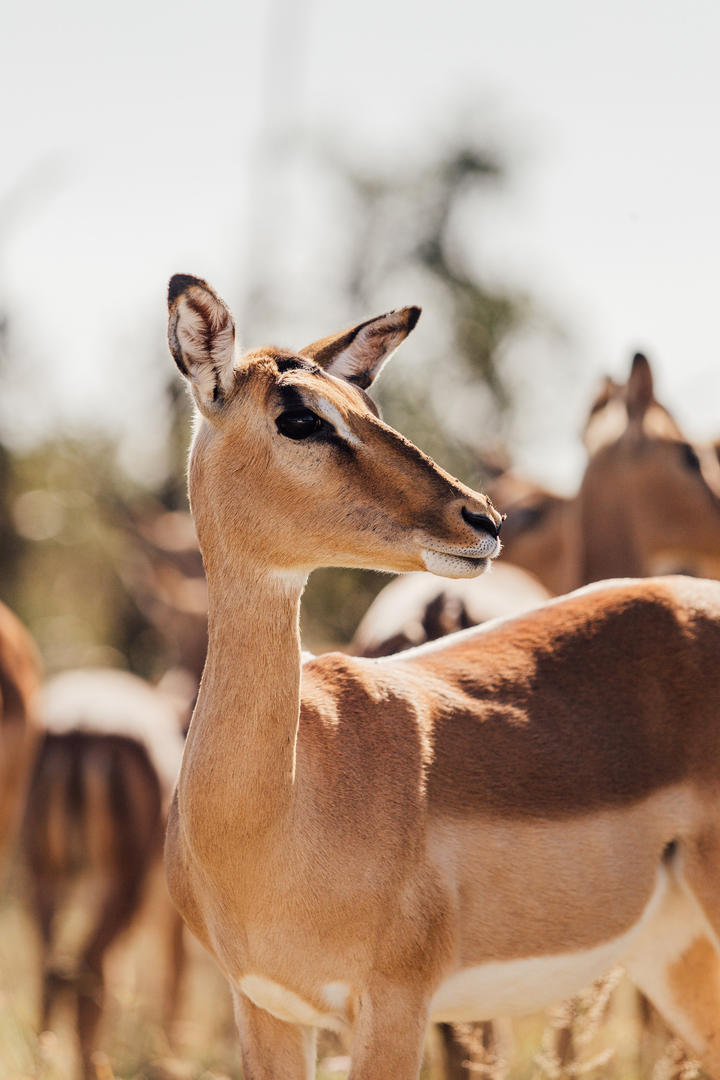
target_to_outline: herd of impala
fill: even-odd
[[[199,690],[186,738],[187,698],[124,673],[92,670],[61,673],[43,685],[33,642],[12,613],[0,608],[0,844],[18,838],[43,957],[40,1031],[51,1025],[58,991],[75,1002],[81,1076],[92,1078],[103,1004],[105,952],[137,917],[165,849],[166,1024],[175,1014],[184,955],[183,923],[216,959],[233,995],[245,1080],[308,1080],[315,1075],[317,1030],[337,1031],[350,1048],[350,1080],[418,1080],[428,1024],[442,1023],[448,1076],[469,1076],[450,1025],[531,1013],[569,997],[619,963],[711,1077],[720,1077],[720,582],[720,526],[720,464],[716,447],[691,445],[654,394],[650,364],[638,353],[624,385],[607,379],[584,427],[587,467],[575,497],[561,498],[509,472],[493,479],[488,496],[465,487],[383,422],[367,389],[420,317],[417,307],[390,312],[297,351],[267,347],[241,354],[230,309],[202,279],[176,274],[169,286],[169,345],[198,413],[189,464],[190,501],[207,587],[188,522],[180,515],[132,525],[145,559],[136,594],[162,632],[175,637]],[[298,631],[300,598],[310,571],[321,566],[365,567],[402,573],[372,604],[347,654],[303,655]],[[71,964],[56,947],[68,898],[87,906],[87,931]]]

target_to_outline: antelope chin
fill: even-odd
[[[424,548],[420,553],[427,570],[438,576],[457,579],[462,578],[470,578],[478,576],[488,568],[490,558],[486,556],[477,558],[450,554],[432,549]]]

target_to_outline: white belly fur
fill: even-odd
[[[434,1022],[469,1022],[531,1013],[563,1000],[586,987],[595,979],[632,955],[636,941],[661,910],[670,884],[667,870],[662,865],[658,871],[656,887],[639,920],[623,935],[587,950],[501,962],[491,962],[457,971],[443,982],[432,999],[430,1015]],[[320,989],[320,995],[327,1003],[328,1011],[321,1010],[292,991],[261,975],[248,973],[239,980],[239,989],[255,1004],[283,1021],[339,1031],[345,1030],[349,1021],[347,1008],[351,988],[341,982],[330,983]]]
[[[431,1003],[431,1019],[436,1022],[465,1022],[487,1020],[500,1016],[522,1015],[541,1010],[580,991],[601,975],[622,962],[628,956],[636,939],[661,908],[669,883],[668,871],[660,866],[656,887],[639,920],[625,934],[587,950],[501,962],[487,963],[457,971],[441,984]]]

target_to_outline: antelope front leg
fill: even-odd
[[[362,996],[352,1044],[351,1067],[348,1080],[418,1080],[422,1061],[424,1040],[428,1021],[428,998],[399,986],[384,985]]]
[[[244,1080],[314,1080],[316,1066],[316,1029],[282,1021],[256,1006],[243,994],[234,991],[235,1015],[240,1038]]]

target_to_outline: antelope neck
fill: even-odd
[[[234,843],[262,834],[289,810],[294,788],[296,740],[299,720],[301,659],[299,629],[299,607],[305,576],[271,574],[246,565],[239,574],[235,566],[230,573],[208,571],[209,607],[209,639],[207,659],[198,700],[188,736],[180,795],[190,815],[196,799],[198,827],[204,829],[208,816],[212,819],[211,830],[230,829]],[[224,844],[231,838],[225,831]]]

